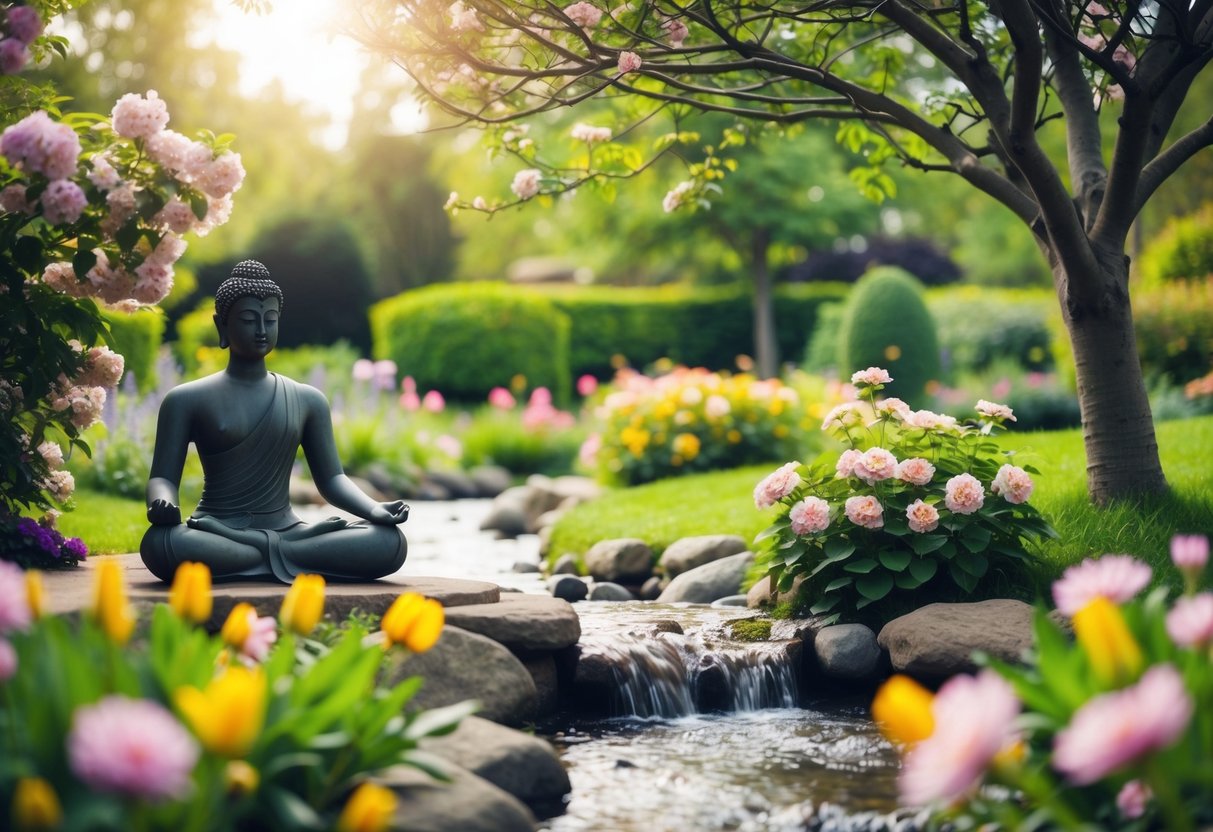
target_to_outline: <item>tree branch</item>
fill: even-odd
[[[1201,125],[1176,141],[1144,167],[1138,182],[1138,189],[1132,213],[1135,218],[1156,190],[1189,159],[1202,149],[1213,145],[1213,116]]]

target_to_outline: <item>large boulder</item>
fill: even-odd
[[[882,654],[875,635],[871,629],[862,624],[852,623],[828,626],[817,632],[813,644],[816,656],[823,672],[830,677],[846,680],[863,680],[874,678],[879,667]]]
[[[418,675],[424,678],[424,684],[409,705],[418,708],[436,708],[475,698],[482,704],[478,714],[492,721],[510,725],[523,724],[534,717],[537,707],[537,690],[532,677],[520,660],[504,646],[489,638],[448,625],[444,627],[438,642],[429,651],[411,656],[393,669],[387,682],[394,684],[407,677]],[[370,641],[381,640],[382,632],[369,637]]]
[[[724,597],[737,594],[755,555],[751,552],[743,552],[694,568],[675,577],[656,600],[665,603],[676,602],[710,603]]]
[[[530,491],[526,486],[516,486],[508,488],[496,496],[491,505],[489,511],[479,525],[482,530],[497,531],[508,537],[514,537],[528,532],[527,503]]]
[[[667,547],[659,559],[659,566],[666,576],[671,578],[700,566],[747,550],[747,544],[741,536],[721,534],[687,537],[676,540]]]
[[[889,654],[893,669],[923,680],[935,681],[960,673],[971,672],[978,669],[971,656],[977,650],[1008,662],[1019,662],[1032,644],[1032,628],[1033,608],[1024,602],[1010,599],[993,599],[974,603],[934,603],[888,622],[880,631],[878,642]]]
[[[475,467],[469,471],[468,475],[476,486],[478,496],[495,498],[511,486],[511,477],[509,471],[499,466],[486,465]]]
[[[653,552],[644,540],[633,538],[621,538],[600,541],[592,546],[585,556],[585,562],[588,573],[599,581],[622,582],[642,582],[651,575],[653,564]]]
[[[450,782],[439,781],[416,769],[401,765],[386,770],[374,779],[395,791],[401,798],[389,828],[420,832],[534,832],[535,818],[524,804],[506,791],[454,764],[447,762],[442,767]]]
[[[798,594],[805,579],[803,575],[797,575],[793,580],[791,588],[787,592],[777,593],[772,598],[772,582],[770,576],[766,575],[756,581],[746,594],[747,601],[746,606],[750,608],[760,608],[770,606],[776,603],[793,599]]]

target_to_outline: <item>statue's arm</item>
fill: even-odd
[[[408,515],[408,506],[401,501],[381,503],[371,499],[346,476],[337,451],[329,405],[323,394],[313,388],[303,387],[302,396],[305,403],[305,420],[301,443],[315,484],[322,497],[330,504],[376,524],[390,525],[404,522]]]
[[[181,522],[179,502],[179,486],[190,439],[190,420],[185,398],[175,390],[167,395],[161,405],[158,415],[155,444],[146,495],[148,520],[154,525],[175,525]]]

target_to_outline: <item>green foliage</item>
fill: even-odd
[[[470,421],[461,433],[464,454],[463,463],[467,467],[484,464],[498,465],[517,475],[540,473],[554,476],[570,473],[575,467],[579,451],[587,430],[579,424],[564,428],[553,425],[527,426],[516,411],[504,411],[493,408],[481,408],[473,413]]]
[[[1204,375],[1213,369],[1213,275],[1198,280],[1173,282],[1135,295],[1133,302],[1135,317],[1134,324],[1143,370],[1147,377],[1164,378],[1173,384],[1180,385]]]
[[[158,382],[155,365],[165,328],[164,316],[157,311],[141,310],[132,314],[104,312],[103,317],[109,326],[113,350],[123,356],[125,361],[124,376],[133,376],[140,390],[145,392],[155,387]]]
[[[499,284],[474,283],[428,287],[407,292],[375,304],[370,311],[375,356],[395,360],[402,375],[412,376],[421,389],[436,389],[455,399],[482,400],[494,386],[509,387],[512,377],[522,375],[529,387],[547,386],[559,402],[567,400],[570,382],[569,357],[569,320],[550,300],[536,293]]]
[[[187,377],[195,376],[201,363],[206,357],[205,348],[218,348],[218,334],[213,320],[214,310],[213,298],[201,301],[198,307],[178,320],[176,328],[177,338],[173,345],[174,352]]]
[[[1213,203],[1206,203],[1201,209],[1191,214],[1171,219],[1153,239],[1142,250],[1138,263],[1143,281],[1151,286],[1166,282],[1185,279],[1203,279],[1213,274]]]
[[[1051,334],[1048,321],[1057,305],[1052,293],[1044,290],[1005,290],[967,286],[929,290],[926,294],[926,303],[936,326],[945,372],[952,376],[965,372],[986,370],[997,360],[1010,360],[1027,370],[1046,370],[1052,365]]]
[[[842,325],[847,310],[844,302],[829,302],[819,306],[816,324],[811,330],[805,346],[802,369],[813,373],[836,372],[839,364],[839,342]]]
[[[142,495],[137,499],[119,497],[106,493],[90,490],[82,484],[75,494],[77,509],[62,516],[58,522],[59,528],[65,535],[79,537],[85,541],[91,553],[97,555],[130,553],[138,550],[141,538],[149,526],[146,515],[147,507]]]
[[[913,404],[921,402],[927,383],[940,377],[939,349],[934,323],[924,301],[921,284],[906,272],[890,267],[880,267],[871,271],[856,284],[849,297],[840,333],[839,369],[844,376],[871,366],[886,367],[894,380],[888,392]]]
[[[1018,362],[1012,359],[997,360],[983,371],[957,374],[953,383],[936,391],[934,409],[962,419],[972,415],[974,402],[980,398],[989,397],[1012,408],[1016,417],[1015,426],[1020,431],[1057,430],[1078,426],[1082,421],[1076,394],[1057,372],[1024,371]]]

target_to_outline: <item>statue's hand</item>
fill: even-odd
[[[407,521],[410,507],[401,500],[377,504],[366,519],[376,525],[397,525]]]
[[[152,501],[147,510],[147,519],[153,525],[164,526],[179,525],[181,521],[181,515],[179,506],[165,499],[157,499]]]

